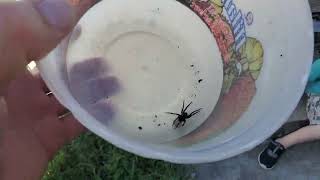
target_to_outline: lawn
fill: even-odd
[[[56,156],[49,166],[42,180],[119,180],[141,180],[139,179],[148,180],[187,180],[192,179],[189,172],[192,170],[190,166],[176,165],[161,161],[146,159],[142,158],[121,150],[108,143],[102,139],[90,133],[87,133],[75,140],[70,144],[65,146]]]

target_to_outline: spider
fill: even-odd
[[[192,103],[191,101],[186,107],[184,107],[185,105],[185,101],[183,101],[183,104],[182,109],[180,114],[177,113],[167,112],[169,114],[178,116],[174,121],[172,125],[173,128],[175,129],[183,127],[185,124],[187,119],[188,119],[199,113],[202,109],[202,108],[199,109],[194,111],[189,114],[186,111]]]

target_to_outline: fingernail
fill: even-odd
[[[72,25],[73,21],[73,10],[66,0],[42,0],[41,2],[37,4],[37,9],[44,19],[46,23],[47,23],[55,28],[62,30],[68,28]]]

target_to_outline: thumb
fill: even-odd
[[[28,1],[22,1],[20,5],[17,6],[18,11],[20,22],[23,21],[23,24],[20,24],[20,30],[19,35],[22,35],[21,40],[23,40],[23,44],[25,49],[28,53],[28,60],[34,60],[38,59],[42,57],[46,54],[59,43],[62,38],[68,34],[78,21],[83,14],[94,4],[96,0],[30,0]]]
[[[95,4],[97,0],[24,0],[16,1],[0,0],[0,64],[0,89],[7,85],[10,80],[13,79],[18,72],[23,72],[27,63],[33,60],[37,60],[43,57],[51,51],[72,29],[81,17],[89,8]]]

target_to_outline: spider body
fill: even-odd
[[[172,125],[173,128],[175,129],[183,127],[185,124],[187,119],[189,119],[200,112],[201,110],[202,109],[198,109],[190,113],[190,114],[186,112],[189,107],[192,103],[191,101],[185,108],[185,103],[183,100],[183,105],[181,111],[181,113],[180,114],[176,113],[168,112],[167,113],[172,115],[176,115],[177,117],[174,121]]]

